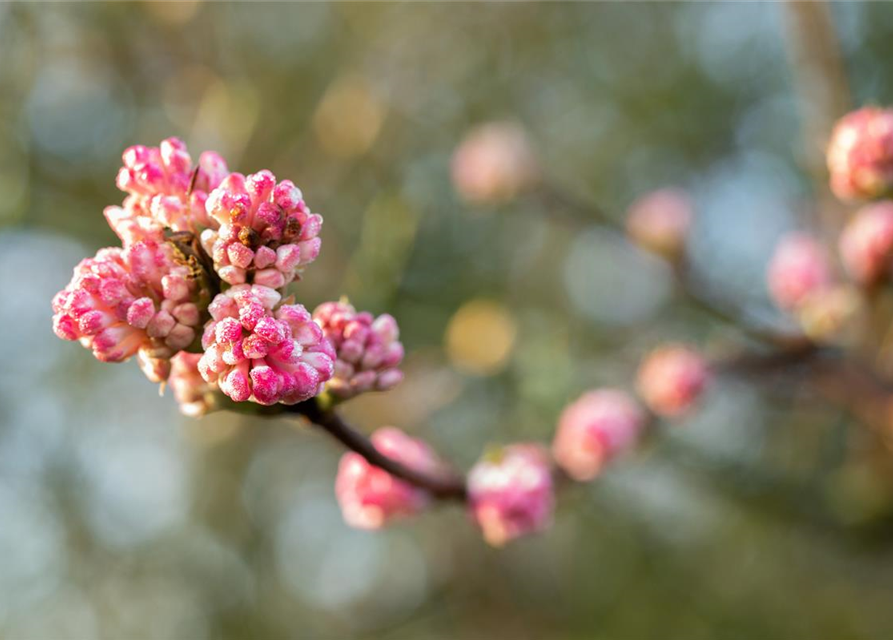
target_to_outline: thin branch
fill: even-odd
[[[334,410],[322,410],[314,399],[287,407],[288,412],[306,417],[311,423],[325,431],[341,443],[348,449],[359,454],[371,464],[382,469],[392,475],[426,491],[438,499],[465,501],[467,493],[464,479],[454,474],[443,474],[437,475],[429,474],[412,469],[384,455],[374,446],[369,438],[349,425]]]
[[[705,314],[726,325],[734,327],[742,333],[755,340],[782,350],[800,351],[815,345],[808,337],[799,333],[781,332],[764,327],[755,326],[744,319],[744,314],[738,305],[722,300],[706,292],[705,287],[698,283],[693,273],[683,260],[670,265],[674,278],[677,292],[685,302]],[[540,200],[549,215],[575,226],[588,222],[602,227],[616,238],[624,242],[629,242],[623,223],[610,215],[602,208],[593,204],[585,203],[574,197],[549,185],[545,185],[540,189],[539,196]]]

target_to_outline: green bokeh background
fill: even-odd
[[[691,339],[712,348],[739,336],[673,296],[668,275],[659,264],[603,233],[591,218],[531,196],[494,209],[464,204],[449,182],[451,152],[471,127],[490,120],[513,120],[525,126],[550,185],[619,218],[634,196],[671,183],[690,189],[698,206],[691,261],[708,288],[740,303],[755,319],[782,324],[766,300],[761,271],[778,234],[811,221],[826,195],[821,168],[822,135],[809,128],[823,113],[809,91],[816,69],[797,60],[793,10],[781,4],[14,4],[0,4],[0,373],[0,636],[9,638],[584,639],[884,639],[893,633],[893,469],[882,439],[793,385],[719,381],[699,414],[656,437],[591,485],[563,493],[553,529],[498,551],[485,546],[458,506],[446,506],[377,534],[350,531],[341,521],[331,488],[339,452],[333,443],[292,423],[215,415],[190,422],[132,364],[102,366],[81,349],[52,337],[49,302],[80,258],[115,242],[101,209],[122,199],[113,182],[124,147],[180,135],[194,153],[214,148],[243,173],[266,168],[295,181],[324,220],[322,255],[293,291],[308,308],[346,293],[357,306],[397,316],[408,352],[406,384],[392,393],[352,402],[346,413],[365,430],[392,423],[430,441],[459,466],[470,466],[487,443],[549,438],[561,408],[585,389],[604,384],[627,386],[639,356],[662,339]],[[853,98],[836,94],[830,103],[890,102],[893,6],[848,3],[831,6],[838,42],[823,42],[822,51],[838,51]],[[490,376],[466,374],[444,346],[445,328],[464,303],[484,299],[503,306],[517,331],[510,357]]]

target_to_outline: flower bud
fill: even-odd
[[[841,259],[847,272],[854,281],[862,285],[873,285],[888,276],[893,260],[893,201],[883,201],[863,208],[850,220],[840,236],[839,247]]]
[[[548,456],[542,447],[532,444],[515,444],[490,454],[476,464],[468,474],[469,507],[472,517],[481,528],[486,541],[493,546],[500,546],[517,537],[544,530],[551,522],[554,505],[553,481]]]
[[[495,205],[506,203],[537,181],[539,172],[538,166],[525,131],[519,125],[509,122],[495,122],[482,125],[472,130],[455,151],[452,161],[452,176],[454,187],[462,198],[474,204]]]
[[[170,360],[170,374],[167,381],[182,414],[191,417],[199,417],[210,411],[215,405],[216,386],[205,381],[200,374],[198,365],[202,355],[185,352],[180,352]]]
[[[832,277],[827,254],[824,248],[813,237],[800,233],[792,233],[781,240],[777,246],[768,268],[767,273],[769,291],[775,303],[782,309],[793,310],[804,303],[809,296],[832,286]]]
[[[873,107],[864,107],[848,114],[839,121],[833,130],[827,153],[831,189],[841,200],[871,200],[889,194],[893,185],[893,110]]]
[[[633,446],[645,424],[644,415],[633,399],[622,391],[614,389],[599,389],[585,394],[565,409],[561,415],[552,448],[553,456],[558,465],[572,478],[579,481],[590,481],[597,476],[605,464],[617,455]]]
[[[678,258],[683,251],[692,220],[692,202],[683,190],[672,188],[665,188],[653,192],[635,201],[629,209],[627,220],[627,230],[630,236],[638,245],[652,252],[671,260]]]
[[[694,350],[684,345],[670,344],[658,348],[651,352],[640,366],[637,379],[637,389],[645,404],[656,414],[666,417],[680,416],[689,410],[699,399],[709,379],[709,371],[703,358]]]
[[[342,456],[335,485],[336,496],[346,522],[351,526],[364,529],[379,529],[394,518],[417,514],[429,503],[429,496],[425,491],[397,478],[380,468],[370,464],[359,453],[349,452]],[[437,473],[442,465],[433,452],[424,442],[412,438],[394,427],[385,427],[377,430],[371,437],[372,443],[380,453],[418,472]]]

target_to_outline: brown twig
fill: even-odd
[[[467,493],[464,479],[458,475],[445,473],[437,475],[423,473],[408,467],[384,455],[376,449],[369,438],[349,425],[333,410],[323,410],[314,399],[287,407],[288,412],[306,417],[311,423],[325,431],[349,449],[363,456],[369,463],[386,471],[393,476],[425,490],[437,499],[465,501]]]

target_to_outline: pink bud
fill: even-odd
[[[613,389],[600,389],[585,394],[567,407],[561,415],[552,449],[555,460],[569,476],[579,481],[590,481],[598,475],[605,463],[634,444],[644,425],[644,415],[632,398],[622,391]]]
[[[830,174],[831,190],[842,200],[870,200],[889,194],[893,185],[893,110],[873,107],[864,107],[848,114],[838,121],[832,134],[827,153],[827,162]]]
[[[171,389],[182,413],[191,417],[198,417],[205,414],[214,407],[216,387],[207,383],[203,380],[198,368],[198,364],[202,356],[198,354],[180,352],[170,360],[170,373],[167,379],[167,383]]]
[[[826,251],[814,238],[801,233],[792,233],[780,241],[770,262],[767,273],[769,290],[775,303],[782,309],[795,309],[804,303],[808,297],[831,286],[832,279]]]
[[[627,220],[627,231],[634,241],[644,248],[670,259],[675,259],[683,251],[692,219],[692,204],[687,194],[683,190],[672,188],[664,188],[649,194],[635,201],[629,209]]]
[[[349,525],[364,529],[378,529],[393,519],[418,513],[428,504],[429,499],[425,492],[401,480],[395,478],[383,470],[370,464],[358,453],[350,452],[342,456],[335,485],[335,492],[345,520]],[[371,438],[376,449],[386,456],[416,471],[434,473],[440,469],[441,464],[427,445],[421,441],[412,438],[396,428],[384,427],[376,431]]]
[[[482,125],[470,131],[455,152],[452,161],[452,176],[454,187],[462,198],[474,204],[505,204],[538,180],[539,169],[525,131],[518,124],[506,122],[495,122]]]
[[[494,546],[500,546],[517,537],[543,530],[550,524],[554,507],[553,482],[548,457],[541,446],[530,444],[517,444],[506,447],[480,461],[469,471],[468,480],[469,506],[473,518],[481,528],[486,541]]]
[[[864,207],[850,221],[841,235],[839,245],[841,258],[848,273],[858,284],[869,285],[875,283],[887,276],[893,261],[893,202],[885,201]]]
[[[690,409],[699,398],[708,382],[709,374],[706,363],[696,351],[684,345],[672,344],[660,347],[651,352],[639,368],[637,386],[640,395],[649,408],[656,414],[667,417],[680,416]]]

